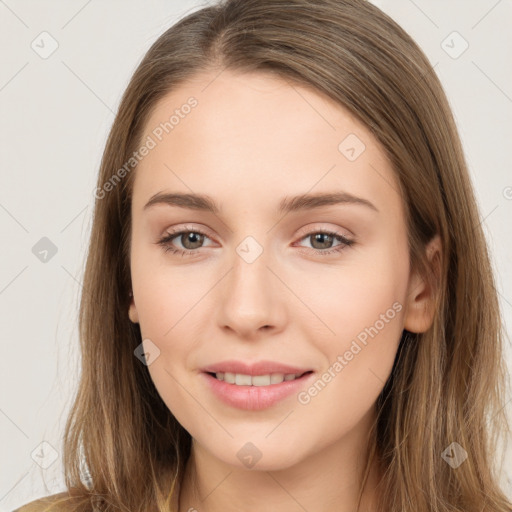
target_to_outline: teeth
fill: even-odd
[[[242,385],[246,386],[252,384],[251,379],[252,381],[251,376],[240,374],[235,374],[235,384],[238,385]]]
[[[301,374],[289,374],[277,373],[253,376],[242,374],[238,374],[227,372],[217,372],[215,375],[218,380],[222,380],[228,383],[243,386],[267,386],[273,384],[278,384],[284,381],[291,381],[301,376]]]

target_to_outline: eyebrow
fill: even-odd
[[[378,208],[372,203],[369,200],[355,196],[347,192],[335,192],[331,193],[303,194],[293,196],[285,197],[279,202],[278,213],[283,214],[300,211],[309,210],[322,207],[343,204],[365,206],[379,213]],[[156,205],[163,205],[174,206],[194,210],[211,212],[216,215],[220,213],[221,208],[210,196],[202,194],[186,193],[172,193],[158,192],[152,196],[146,204],[143,209],[146,210]]]

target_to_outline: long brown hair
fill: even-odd
[[[398,177],[405,206],[411,265],[439,289],[433,326],[423,334],[403,333],[392,373],[377,402],[378,419],[371,437],[368,464],[377,459],[382,466],[380,509],[387,512],[510,511],[512,506],[500,489],[495,464],[499,434],[510,430],[503,408],[507,382],[502,346],[504,336],[493,272],[462,147],[444,90],[427,58],[410,36],[384,13],[366,0],[225,0],[187,15],[158,38],[137,68],[123,96],[105,148],[98,179],[93,223],[81,298],[79,325],[82,369],[78,392],[65,428],[64,466],[67,489],[57,510],[78,510],[169,511],[178,491],[191,444],[190,435],[176,420],[156,391],[146,368],[133,354],[142,340],[139,325],[129,322],[131,197],[136,164],[132,169],[125,166],[140,145],[144,126],[159,99],[201,71],[266,72],[323,93],[350,111],[372,131],[389,158]],[[438,233],[443,252],[434,269],[425,257],[425,245]],[[442,455],[455,442],[467,452],[467,459],[455,470]]]

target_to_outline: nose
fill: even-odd
[[[232,331],[241,339],[256,339],[262,335],[275,334],[281,331],[286,321],[286,315],[284,301],[284,288],[281,282],[275,275],[275,270],[268,267],[264,251],[255,261],[249,263],[236,253],[233,259],[233,266],[225,278],[220,289],[219,305],[217,311],[219,328]]]

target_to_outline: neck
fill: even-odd
[[[312,510],[324,512],[352,512],[359,510],[369,512],[378,511],[376,489],[380,474],[376,460],[371,464],[359,504],[359,489],[363,486],[365,465],[368,454],[368,431],[375,416],[369,414],[364,420],[338,441],[288,467],[284,464],[275,470],[266,471],[236,467],[216,458],[193,438],[192,446],[179,496],[179,512],[233,512],[241,510],[245,512],[268,512],[269,508],[283,512],[295,512],[299,510]]]

